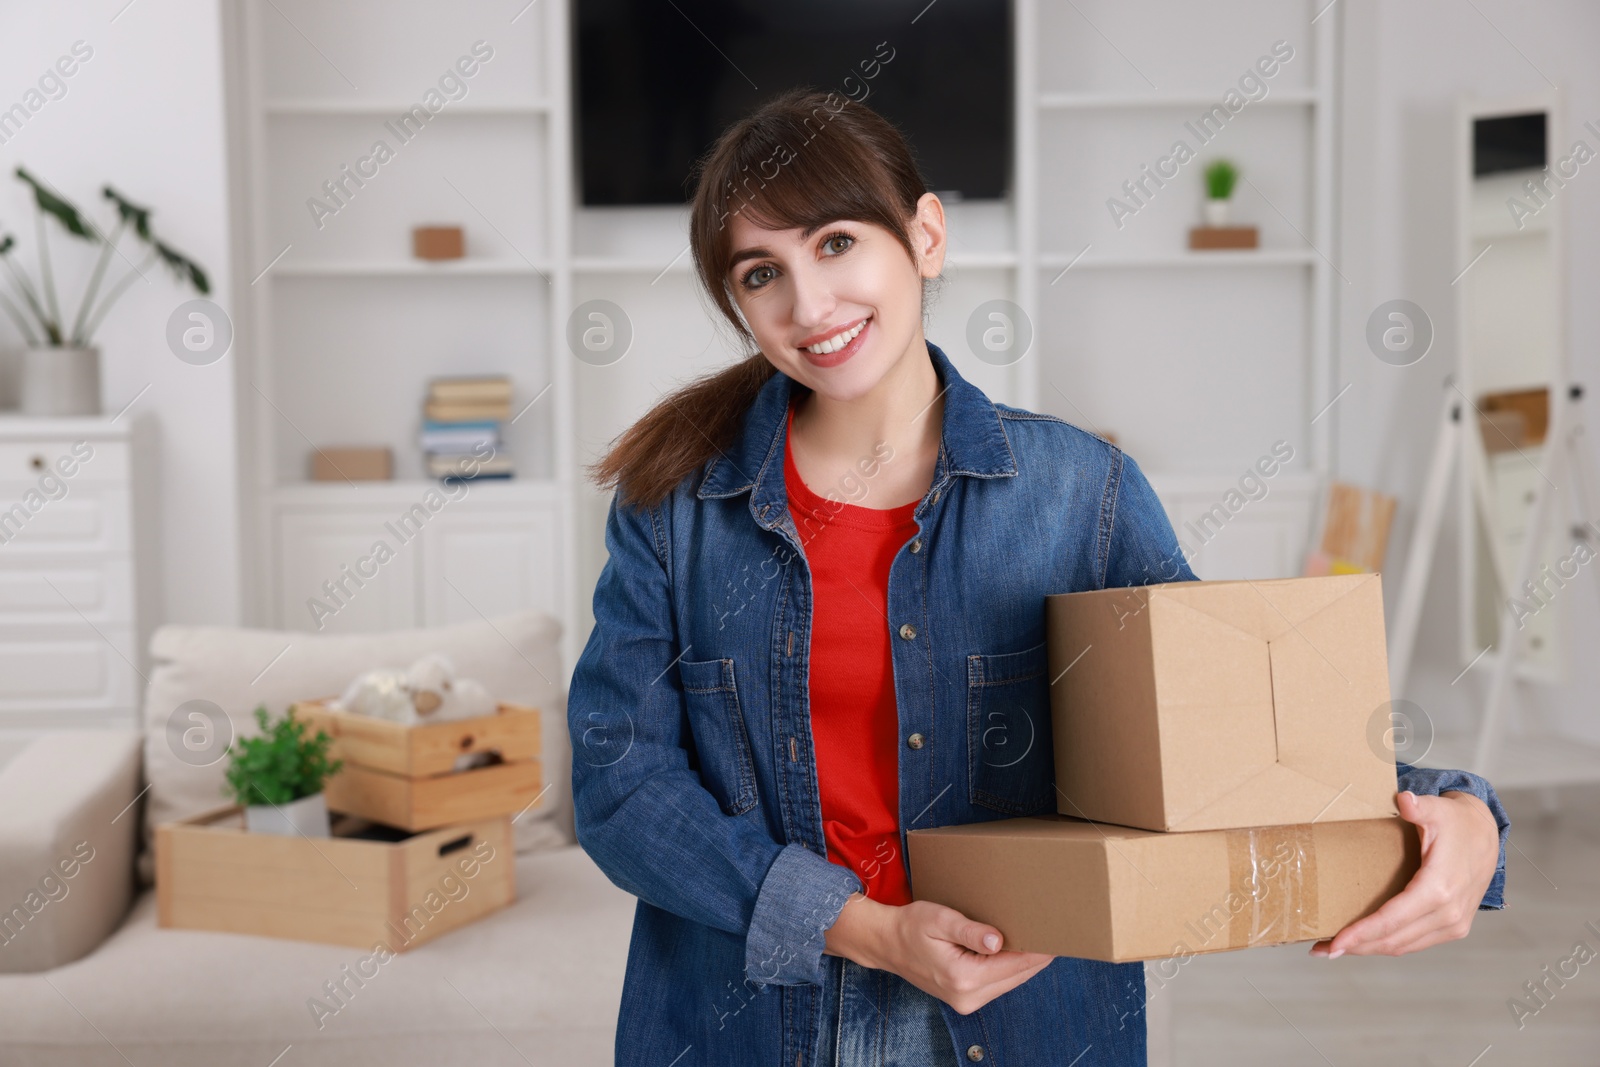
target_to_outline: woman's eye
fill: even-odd
[[[852,235],[840,232],[832,235],[825,241],[825,247],[835,248],[841,252],[848,249],[855,239]],[[837,248],[833,242],[840,241],[850,242],[842,248]]]
[[[774,270],[769,266],[764,265],[753,269],[746,274],[742,280],[742,284],[748,287],[752,287],[752,282],[761,272]]]

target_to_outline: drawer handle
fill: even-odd
[[[47,464],[44,456],[37,454],[30,457],[29,464],[34,470],[44,470]]]
[[[457,851],[468,846],[472,840],[472,835],[468,833],[448,842],[443,843],[439,846],[438,853],[440,858],[452,852]]]

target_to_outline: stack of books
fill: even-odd
[[[426,471],[430,477],[480,477],[509,478],[513,474],[511,457],[502,453],[501,425],[511,417],[511,382],[507,376],[437,378],[430,381],[420,437]]]

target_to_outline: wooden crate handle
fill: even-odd
[[[451,852],[457,851],[468,846],[472,840],[472,834],[468,833],[461,836],[453,840],[441,843],[438,850],[438,855],[442,857]]]

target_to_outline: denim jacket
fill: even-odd
[[[827,858],[808,705],[812,583],[784,489],[785,416],[794,381],[779,371],[758,392],[733,446],[686,477],[657,508],[609,507],[604,536],[609,555],[593,596],[594,625],[570,683],[568,707],[577,841],[615,884],[638,897],[615,1040],[617,1064],[808,1067],[820,1051],[824,934],[863,878]],[[993,402],[931,342],[926,345],[945,392],[941,438],[932,485],[912,513],[918,530],[893,558],[886,601],[900,734],[922,736],[898,752],[902,864],[907,830],[1051,812],[1055,803],[1043,598],[1052,593],[1197,579],[1183,558],[1168,517],[1137,464],[1117,447],[1060,419]],[[986,1067],[1141,1065],[1146,1062],[1143,965],[1059,957],[1032,979],[966,1016],[942,1006],[955,1050]],[[1501,828],[1500,868],[1481,907],[1501,907],[1507,816],[1486,780],[1463,772],[1424,770],[1400,765],[1399,783],[1422,795],[1464,789],[1488,802]],[[980,732],[989,708],[1022,705],[1040,734],[1019,760],[985,758]]]

